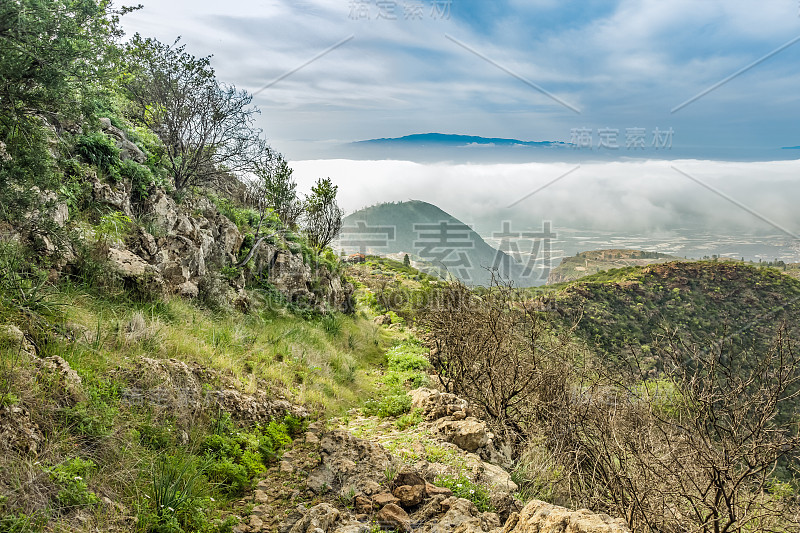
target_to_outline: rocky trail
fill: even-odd
[[[518,488],[502,465],[511,466],[511,459],[495,443],[484,422],[473,417],[465,401],[452,395],[429,389],[411,390],[412,406],[420,410],[425,421],[402,431],[390,420],[373,417],[359,417],[314,423],[248,496],[238,502],[237,510],[244,520],[235,530],[239,533],[277,532],[282,533],[363,533],[383,530],[430,533],[625,533],[629,531],[623,521],[585,510],[573,511],[534,500],[523,506],[515,495]]]

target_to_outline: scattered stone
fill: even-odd
[[[251,515],[249,522],[249,525],[252,531],[260,531],[263,526],[263,520],[257,515]]]
[[[256,503],[263,504],[261,503],[266,503],[270,500],[269,499],[266,493],[262,490],[257,489],[254,493],[253,499]]]
[[[282,460],[280,463],[279,471],[282,473],[291,473],[295,470],[291,462],[287,460]]]
[[[428,421],[432,421],[449,416],[458,417],[454,419],[460,420],[471,414],[467,401],[453,394],[447,393],[443,393],[435,389],[423,388],[419,388],[409,392],[412,399],[412,408],[421,408]]]
[[[367,497],[363,495],[356,495],[354,502],[354,506],[357,513],[364,514],[370,514],[375,508],[372,501]]]
[[[395,486],[407,485],[414,486],[420,485],[424,487],[426,483],[425,479],[419,475],[416,471],[406,466],[398,472],[393,482]]]

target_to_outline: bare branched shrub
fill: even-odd
[[[772,349],[757,353],[714,341],[708,348],[667,335],[653,349],[663,368],[655,377],[633,349],[612,364],[583,354],[568,337],[569,333],[555,334],[545,302],[532,300],[497,280],[480,297],[462,285],[453,283],[428,307],[420,324],[428,331],[432,365],[444,388],[469,400],[494,429],[516,447],[518,467],[514,476],[524,491],[574,507],[587,507],[625,518],[636,533],[726,533],[799,531],[800,513],[796,470],[800,462],[800,354],[782,326]]]
[[[428,331],[432,366],[446,390],[462,396],[479,409],[495,431],[511,444],[519,446],[524,443],[531,424],[547,419],[567,402],[570,396],[571,378],[566,358],[570,357],[567,340],[552,334],[544,317],[542,300],[523,300],[516,289],[494,278],[491,286],[481,297],[477,296],[461,283],[453,283],[433,298],[421,318],[421,326]]]
[[[597,386],[582,404],[575,407],[575,446],[571,463],[577,466],[576,490],[587,505],[604,508],[626,518],[635,531],[726,533],[731,532],[778,532],[794,530],[800,525],[796,486],[791,478],[800,458],[800,435],[797,412],[800,389],[800,357],[782,327],[771,350],[760,354],[723,348],[718,344],[707,350],[669,337],[658,351],[666,367],[659,380],[643,380],[635,357],[630,357],[627,375],[606,376],[604,387]]]

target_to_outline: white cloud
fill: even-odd
[[[698,227],[736,232],[776,233],[776,228],[675,171],[673,166],[733,198],[755,212],[794,232],[800,233],[800,219],[794,201],[800,194],[800,185],[796,178],[800,169],[800,161],[737,163],[693,160],[587,163],[568,176],[511,208],[507,206],[576,166],[559,163],[503,165],[422,164],[400,161],[315,160],[294,162],[292,166],[301,189],[307,190],[316,178],[330,176],[340,187],[340,202],[349,213],[375,203],[416,199],[430,202],[464,221],[488,231],[505,218],[535,227],[543,220],[551,220],[559,226],[612,231],[653,231],[686,227]]]

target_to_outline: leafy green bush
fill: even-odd
[[[49,469],[50,478],[58,485],[60,489],[57,495],[57,499],[61,506],[72,508],[97,504],[100,500],[95,493],[89,490],[86,479],[97,468],[94,462],[75,457],[53,467]]]
[[[393,417],[401,415],[408,412],[411,408],[411,399],[409,395],[404,393],[385,396],[379,399],[370,399],[366,401],[362,409],[365,416]]]
[[[430,366],[429,360],[426,356],[428,349],[418,344],[408,342],[396,346],[387,351],[388,369],[396,371],[422,371],[426,369]]]
[[[101,132],[93,132],[86,135],[82,135],[76,140],[75,149],[78,154],[85,160],[107,174],[113,179],[120,177],[116,171],[119,163],[119,150],[113,140]]]
[[[201,450],[209,459],[208,476],[210,481],[218,483],[223,491],[233,494],[241,494],[252,482],[255,477],[265,471],[265,463],[275,460],[283,449],[292,442],[287,426],[282,423],[271,422],[265,426],[258,426],[248,431],[237,431],[227,415],[223,415],[217,422],[214,434],[207,436]]]
[[[415,409],[410,412],[406,414],[399,417],[395,423],[395,426],[402,431],[411,427],[415,427],[424,421],[424,418],[422,414],[423,411],[420,409]]]
[[[140,201],[144,200],[148,197],[151,187],[159,182],[149,168],[130,159],[121,162],[119,166],[119,174],[121,178],[130,181],[132,197],[134,201]]]
[[[140,443],[147,448],[154,450],[164,450],[173,444],[174,440],[170,428],[159,425],[144,423],[137,426],[136,435]]]

